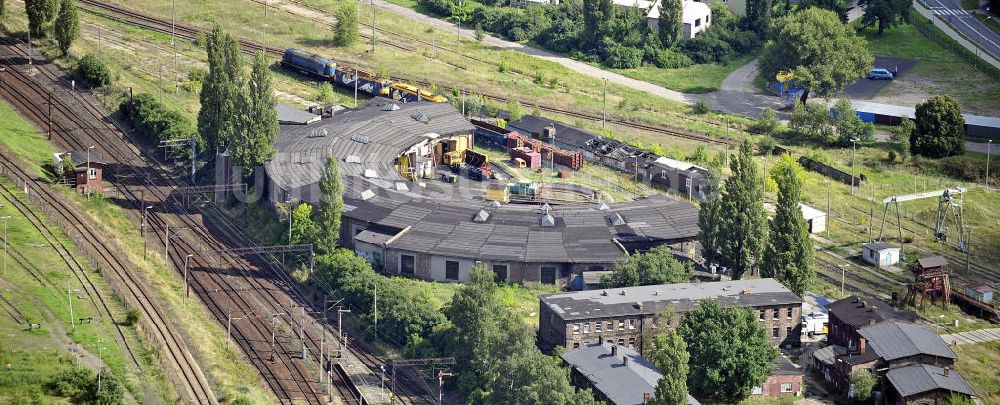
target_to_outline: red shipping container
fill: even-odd
[[[511,155],[512,159],[519,158],[525,160],[527,168],[537,168],[541,166],[542,157],[540,153],[531,151],[531,150],[525,147],[517,148],[511,150]]]

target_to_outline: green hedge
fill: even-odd
[[[111,72],[106,65],[97,58],[88,54],[81,59],[78,64],[76,70],[77,76],[94,87],[100,87],[111,84],[113,78]]]

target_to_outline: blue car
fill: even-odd
[[[872,69],[867,73],[866,78],[873,80],[893,80],[894,77],[893,74],[886,69]]]

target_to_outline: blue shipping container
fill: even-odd
[[[857,111],[858,116],[863,122],[874,123],[876,119],[876,114],[872,112],[869,112]]]

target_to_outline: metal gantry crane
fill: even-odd
[[[944,189],[889,197],[883,200],[884,206],[883,216],[878,240],[882,240],[886,220],[890,204],[895,204],[897,225],[900,242],[903,241],[899,210],[900,203],[920,199],[937,197],[939,201],[934,231],[935,238],[940,242],[946,242],[948,233],[947,223],[951,217],[958,228],[958,239],[957,248],[961,251],[965,251],[966,247],[965,238],[963,208],[965,188],[957,187]]]

